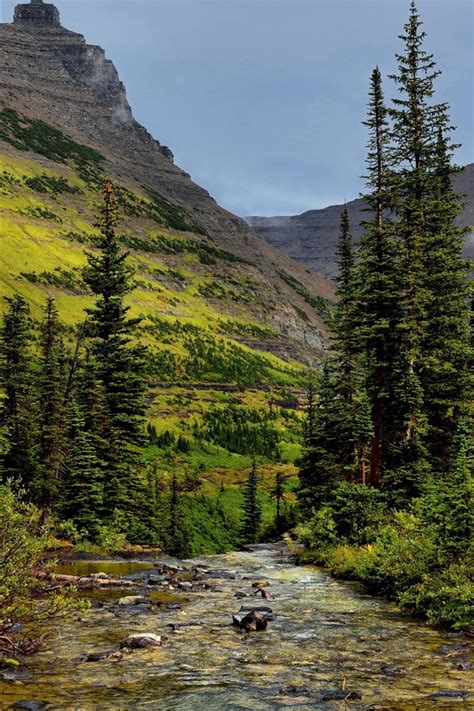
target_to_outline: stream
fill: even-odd
[[[257,545],[252,550],[202,557],[179,564],[175,561],[76,561],[62,564],[58,572],[82,575],[100,572],[136,580],[137,588],[87,590],[80,596],[92,598],[93,607],[76,619],[65,622],[57,629],[48,649],[31,657],[25,669],[0,672],[0,709],[66,709],[85,711],[134,709],[200,711],[253,709],[387,709],[420,710],[437,708],[456,709],[474,708],[474,685],[471,642],[464,636],[439,631],[409,617],[385,601],[365,594],[359,585],[333,580],[323,569],[295,565],[283,545]],[[166,637],[163,646],[144,649],[122,650],[122,658],[88,662],[82,660],[89,654],[117,648],[129,633],[150,632]],[[245,632],[232,625],[232,616],[243,605],[271,606],[274,615],[263,632]],[[267,590],[274,599],[264,599],[251,583],[260,580],[268,582]],[[119,597],[145,595],[145,604],[118,604]],[[164,574],[163,563],[183,567],[177,574]]]

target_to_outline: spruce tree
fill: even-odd
[[[32,367],[32,360],[30,350],[30,337],[29,311],[26,301],[18,294],[6,299],[8,308],[3,318],[0,343],[0,362],[1,384],[5,394],[2,411],[2,428],[6,435],[8,441],[2,461],[3,479],[11,478],[17,485],[26,487],[31,492],[32,483],[37,480],[39,465],[38,438],[38,406]]]
[[[396,232],[401,277],[400,314],[397,325],[397,335],[399,340],[398,359],[394,366],[394,399],[398,405],[398,412],[394,414],[398,427],[393,448],[401,474],[399,485],[403,487],[407,472],[416,469],[423,471],[427,455],[425,444],[426,428],[426,413],[421,375],[424,364],[423,342],[425,342],[428,317],[429,288],[425,279],[428,221],[432,188],[436,137],[435,126],[438,109],[431,102],[434,91],[434,82],[439,73],[435,68],[434,57],[423,49],[425,35],[415,4],[412,0],[409,19],[400,38],[404,44],[405,53],[396,55],[398,63],[398,73],[391,76],[399,88],[399,97],[393,100],[394,106],[390,111],[393,123],[393,142],[391,155],[396,173],[394,188],[397,215]],[[417,475],[405,486],[407,496],[415,495],[420,488]]]
[[[284,500],[284,494],[283,475],[281,471],[278,471],[276,475],[275,480],[274,487],[271,494],[276,503],[275,528],[278,534],[282,533],[283,525],[282,507]]]
[[[456,433],[457,421],[466,414],[466,407],[470,400],[470,385],[469,370],[472,354],[469,338],[469,284],[467,263],[462,254],[466,230],[457,226],[455,220],[462,210],[462,198],[454,194],[451,178],[456,169],[451,158],[454,147],[448,139],[449,121],[443,106],[438,113],[438,127],[435,159],[433,192],[427,220],[427,240],[425,266],[425,281],[429,294],[427,306],[427,324],[423,347],[424,363],[421,380],[423,386],[428,423],[427,441],[432,467],[441,472],[447,472],[451,458],[451,447]]]
[[[88,540],[94,540],[98,533],[102,520],[101,516],[104,506],[103,473],[97,455],[94,437],[85,429],[85,418],[77,401],[73,400],[68,406],[67,419],[68,449],[65,464],[65,483],[63,497],[59,508],[62,517],[73,521],[81,533],[85,534]]]
[[[260,501],[259,492],[258,473],[256,459],[254,458],[251,469],[244,487],[243,518],[241,528],[241,532],[242,540],[246,543],[254,543],[258,540],[262,519],[262,509]]]
[[[58,497],[63,477],[66,452],[65,409],[65,397],[66,385],[64,347],[60,331],[58,312],[53,298],[48,297],[44,310],[45,316],[41,326],[41,357],[39,377],[40,429],[40,457],[41,463],[38,479],[33,485],[36,492],[36,497],[42,506],[50,509]]]
[[[106,412],[104,434],[100,455],[105,471],[105,506],[110,516],[116,510],[136,509],[141,489],[137,471],[141,461],[138,447],[143,443],[145,378],[144,373],[144,349],[131,344],[131,336],[140,319],[126,317],[129,308],[125,303],[125,297],[133,288],[132,280],[133,270],[127,263],[128,253],[121,250],[116,232],[117,222],[117,207],[111,183],[107,178],[104,187],[104,201],[99,226],[100,234],[95,243],[97,251],[87,253],[88,265],[84,272],[85,280],[97,298],[94,308],[87,309],[89,333],[92,340],[92,354],[96,361],[97,373],[103,392]]]
[[[362,430],[356,416],[360,412],[357,404],[358,394],[364,386],[359,353],[360,348],[359,343],[360,319],[357,309],[357,277],[355,267],[355,258],[348,213],[345,207],[341,214],[340,238],[336,254],[338,269],[338,275],[336,279],[338,300],[335,306],[332,325],[334,333],[331,360],[334,375],[333,384],[332,427],[337,444],[335,451],[341,474],[350,481],[365,478],[364,473],[367,443],[361,440]]]
[[[181,495],[181,491],[176,470],[173,470],[170,491],[168,513],[168,527],[166,539],[166,545],[169,553],[179,558],[183,558],[188,557],[191,553],[191,547],[188,532],[186,526]]]
[[[384,99],[380,69],[376,67],[371,74],[367,120],[363,122],[369,133],[368,145],[366,184],[368,191],[364,196],[371,214],[371,219],[364,222],[364,232],[358,253],[358,290],[356,304],[359,320],[359,349],[365,360],[365,377],[371,401],[371,416],[373,433],[370,444],[370,464],[366,483],[378,486],[380,482],[383,464],[387,461],[386,445],[390,438],[390,432],[393,419],[390,412],[390,387],[392,371],[392,358],[395,351],[394,330],[396,322],[398,274],[393,241],[391,237],[392,222],[385,217],[394,197],[391,188],[393,178],[390,161],[390,134],[388,117]]]

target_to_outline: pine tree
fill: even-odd
[[[277,533],[281,533],[283,529],[282,505],[284,501],[284,496],[283,475],[281,471],[278,471],[276,475],[275,480],[274,487],[271,494],[276,503],[275,528]]]
[[[39,378],[40,424],[40,458],[41,462],[38,480],[33,484],[38,502],[46,509],[50,509],[58,497],[64,472],[64,463],[66,451],[65,414],[65,395],[66,387],[64,345],[61,338],[58,312],[53,298],[48,297],[44,310],[45,316],[41,328],[41,358]]]
[[[466,230],[457,226],[454,221],[462,209],[462,200],[452,189],[451,177],[456,169],[452,164],[451,155],[456,146],[451,145],[447,137],[449,119],[442,106],[438,116],[438,126],[434,173],[434,186],[430,209],[427,219],[427,242],[425,260],[425,281],[429,294],[427,309],[427,327],[423,343],[424,367],[421,375],[428,421],[427,440],[432,466],[439,471],[448,471],[451,455],[451,446],[456,433],[456,423],[465,413],[467,404],[470,400],[470,387],[469,368],[472,355],[469,339],[469,287],[467,263],[462,254]]]
[[[389,153],[390,139],[389,123],[383,94],[381,74],[377,66],[371,76],[367,119],[363,122],[369,131],[366,184],[369,192],[364,196],[373,217],[364,223],[364,231],[358,254],[358,292],[356,302],[359,320],[359,348],[365,359],[366,382],[371,401],[371,414],[373,433],[370,445],[370,465],[366,482],[376,486],[380,482],[383,464],[387,459],[385,445],[390,439],[390,430],[393,419],[390,413],[390,384],[392,369],[391,361],[395,348],[393,337],[397,311],[397,287],[399,279],[394,247],[390,233],[392,225],[385,215],[393,200],[393,194],[391,190],[392,176]]]
[[[97,297],[95,306],[87,310],[89,330],[92,341],[92,354],[96,362],[97,374],[103,390],[106,414],[104,437],[100,454],[106,473],[105,484],[105,505],[110,516],[116,510],[133,508],[135,496],[141,492],[141,485],[137,478],[137,472],[140,462],[139,447],[143,442],[145,377],[144,372],[144,350],[140,347],[131,345],[131,335],[139,320],[126,317],[129,307],[124,304],[125,296],[133,289],[132,280],[133,270],[127,264],[128,253],[122,251],[116,234],[117,218],[117,207],[111,183],[107,178],[104,187],[104,206],[99,223],[100,235],[96,241],[97,252],[87,253],[88,265],[84,273],[85,280]]]
[[[357,278],[355,268],[355,258],[348,213],[345,207],[341,214],[340,236],[337,252],[338,275],[336,279],[338,300],[335,306],[333,320],[334,339],[331,359],[334,376],[333,381],[333,413],[331,426],[338,443],[335,451],[342,475],[351,482],[365,477],[361,469],[364,467],[366,443],[362,443],[360,436],[362,430],[357,431],[356,414],[358,393],[363,386],[363,376],[359,355],[359,340],[360,320],[357,308]]]
[[[185,523],[180,488],[176,471],[174,470],[172,475],[168,514],[167,549],[170,554],[180,558],[184,558],[189,556],[191,552],[190,542]]]
[[[3,318],[0,345],[0,362],[1,382],[5,395],[2,411],[2,428],[8,440],[2,463],[3,475],[5,479],[12,478],[16,484],[24,486],[28,489],[38,476],[38,409],[33,377],[30,347],[29,311],[25,300],[20,295],[7,298],[8,309]]]
[[[421,29],[422,24],[415,5],[412,0],[409,19],[400,38],[405,44],[405,54],[397,54],[398,73],[391,76],[398,86],[400,94],[390,112],[393,122],[393,142],[391,155],[396,171],[396,180],[394,184],[395,204],[398,218],[396,228],[401,278],[400,317],[396,328],[399,341],[398,360],[394,365],[394,399],[398,404],[396,441],[393,450],[402,470],[408,471],[412,465],[422,469],[427,453],[424,444],[426,432],[426,415],[421,374],[423,367],[423,346],[427,328],[429,292],[425,277],[428,219],[433,182],[432,173],[434,162],[436,138],[435,126],[438,108],[431,104],[434,88],[434,81],[438,75],[433,57],[423,49],[425,34]],[[413,480],[406,492],[409,496],[417,493],[418,484]]]
[[[85,418],[77,401],[73,400],[68,407],[67,418],[68,451],[65,463],[65,483],[63,496],[60,506],[61,517],[72,520],[80,531],[90,540],[94,540],[97,535],[102,520],[101,516],[104,508],[104,502],[103,473],[97,456],[94,437],[85,428]]]
[[[261,526],[262,516],[262,509],[259,496],[259,490],[257,464],[254,458],[244,489],[243,518],[241,528],[241,532],[242,538],[245,543],[255,543],[258,538]]]

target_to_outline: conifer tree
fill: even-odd
[[[334,309],[333,323],[334,337],[331,360],[334,375],[333,382],[333,412],[331,426],[338,444],[335,451],[341,474],[351,482],[363,476],[360,470],[365,459],[365,445],[360,441],[361,428],[357,432],[356,411],[356,400],[358,392],[363,385],[362,373],[359,360],[359,335],[360,323],[357,308],[357,285],[355,267],[355,258],[348,213],[345,207],[341,214],[340,237],[336,254],[337,258],[338,274],[336,279],[338,300]],[[364,455],[360,456],[361,445],[364,450]]]
[[[189,538],[185,523],[180,488],[176,471],[177,470],[173,470],[170,493],[168,514],[167,549],[170,554],[180,558],[184,558],[189,556],[191,552]]]
[[[68,450],[65,465],[65,483],[63,497],[60,506],[60,512],[63,517],[74,522],[81,533],[85,533],[88,539],[93,541],[96,536],[101,523],[104,506],[103,473],[97,456],[94,437],[85,428],[85,420],[78,402],[74,400],[69,405],[67,415]]]
[[[412,1],[409,20],[401,37],[405,45],[405,54],[397,55],[398,73],[392,76],[401,91],[391,111],[394,138],[391,155],[398,175],[393,189],[398,220],[396,225],[401,281],[400,314],[396,330],[399,338],[398,358],[394,366],[393,398],[398,405],[398,437],[394,437],[393,451],[400,462],[400,476],[391,479],[392,485],[404,488],[408,497],[417,494],[430,464],[445,470],[449,465],[449,450],[466,383],[468,354],[466,301],[467,285],[465,268],[461,257],[462,231],[455,227],[454,220],[459,211],[459,201],[453,194],[450,182],[452,146],[447,138],[451,130],[446,104],[433,103],[434,81],[439,74],[432,55],[423,49],[425,36],[415,3]]]
[[[300,506],[306,513],[310,513],[313,507],[318,506],[328,498],[331,489],[335,482],[342,477],[338,461],[339,433],[340,418],[345,408],[343,402],[335,397],[335,387],[334,370],[331,361],[327,358],[323,364],[319,383],[316,390],[315,381],[309,381],[307,393],[307,406],[303,442],[303,450],[299,470],[299,482],[298,498]]]
[[[396,322],[398,274],[394,248],[390,233],[392,225],[385,215],[394,198],[391,190],[392,176],[389,153],[390,139],[389,123],[384,99],[380,69],[376,66],[371,76],[367,119],[363,122],[369,131],[366,183],[368,190],[364,197],[373,216],[364,223],[364,231],[358,254],[358,291],[356,303],[359,317],[359,348],[365,360],[366,380],[371,402],[371,414],[373,433],[370,445],[370,463],[367,481],[373,485],[379,485],[383,463],[387,458],[384,445],[389,440],[392,418],[388,409],[392,400],[390,396],[390,383],[392,371],[392,359],[395,347],[393,341],[394,327]]]
[[[246,543],[255,543],[258,538],[261,526],[262,516],[262,509],[260,501],[259,492],[258,475],[256,459],[254,458],[244,489],[243,517],[241,529],[242,540]]]
[[[65,411],[65,392],[66,388],[64,346],[60,332],[60,326],[57,309],[53,298],[48,297],[44,310],[45,316],[41,326],[41,358],[39,378],[40,428],[40,467],[38,479],[34,484],[37,493],[36,498],[43,507],[49,510],[58,497],[64,472],[64,462],[66,454]]]
[[[396,172],[395,189],[397,218],[396,231],[401,278],[400,317],[396,328],[399,341],[398,360],[394,366],[394,398],[398,404],[398,427],[397,440],[393,449],[402,471],[409,471],[412,465],[422,469],[427,453],[424,444],[426,432],[426,416],[421,373],[423,369],[423,346],[427,327],[429,292],[424,275],[427,253],[427,234],[436,141],[435,125],[438,108],[431,104],[435,80],[438,75],[432,55],[423,49],[425,34],[414,2],[412,0],[409,19],[400,38],[404,43],[405,54],[396,54],[399,72],[391,76],[399,88],[399,97],[393,100],[394,106],[390,111],[393,122],[393,142],[391,154]],[[406,490],[409,496],[417,493],[418,485],[414,479]]]
[[[128,253],[121,250],[116,232],[117,220],[117,207],[111,183],[107,178],[104,187],[104,205],[99,223],[100,235],[96,241],[97,252],[87,253],[88,265],[84,273],[85,280],[97,298],[95,306],[87,310],[90,335],[92,339],[92,353],[97,365],[97,374],[103,390],[106,414],[104,437],[100,454],[106,474],[105,483],[105,505],[110,515],[116,510],[133,508],[134,497],[141,489],[137,476],[137,468],[140,463],[139,448],[143,441],[145,379],[144,374],[144,348],[131,345],[131,335],[139,320],[126,317],[129,308],[123,301],[133,287],[132,280],[133,269],[127,264]]]
[[[283,520],[282,513],[282,505],[284,500],[284,496],[283,475],[281,471],[278,471],[275,478],[275,482],[274,487],[272,491],[272,498],[275,498],[276,505],[275,528],[277,533],[281,533]]]
[[[17,294],[7,300],[8,308],[3,318],[0,345],[0,363],[1,383],[5,393],[2,411],[3,429],[8,440],[2,462],[3,475],[5,479],[12,478],[16,484],[24,486],[31,491],[31,485],[38,477],[38,438],[37,399],[34,386],[30,348],[29,310],[25,300]]]
[[[451,458],[451,446],[456,434],[457,421],[466,414],[466,406],[471,397],[469,371],[472,354],[469,338],[469,287],[467,263],[462,254],[466,230],[457,226],[455,220],[462,208],[462,199],[453,192],[451,177],[456,170],[452,163],[451,156],[455,146],[451,145],[447,136],[449,130],[447,112],[441,107],[438,117],[439,121],[435,157],[433,192],[427,222],[427,242],[425,266],[425,281],[429,294],[427,306],[427,326],[423,346],[424,361],[421,381],[423,386],[428,423],[427,441],[432,465],[439,472],[447,472]]]

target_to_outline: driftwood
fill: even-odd
[[[54,573],[43,571],[36,571],[35,578],[65,586],[69,585],[74,586],[80,589],[91,589],[101,587],[133,587],[137,584],[133,581],[120,578],[113,578],[106,576],[102,577],[101,575],[95,574],[88,576],[78,576]]]

